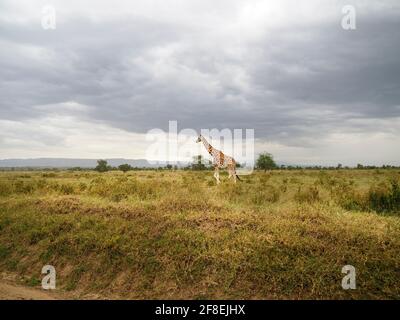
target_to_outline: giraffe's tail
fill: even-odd
[[[236,177],[239,181],[242,181],[239,176],[235,173]]]

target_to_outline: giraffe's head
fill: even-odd
[[[198,143],[202,141],[201,136],[202,138],[201,133],[198,137],[198,140],[197,138],[196,143]]]

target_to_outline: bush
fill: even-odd
[[[71,185],[65,184],[61,184],[59,187],[60,194],[61,193],[65,195],[69,195],[74,193],[74,187]]]
[[[79,185],[79,189],[80,191],[84,191],[88,188],[87,187],[86,183],[82,182],[80,182]]]
[[[317,184],[318,184],[325,187],[332,187],[338,184],[339,183],[338,179],[335,178],[322,171],[319,175],[318,179],[317,180]]]
[[[234,185],[233,183],[221,183],[218,187],[218,193],[226,200],[231,201],[235,201],[246,193],[245,192],[244,185],[242,184],[238,184]]]
[[[120,166],[119,164],[118,169],[124,173],[129,172],[127,171],[133,170],[133,167],[128,164],[123,164],[121,165]]]
[[[360,191],[356,191],[350,184],[346,185],[342,185],[332,191],[341,206],[348,210],[352,210],[384,212],[400,212],[400,187],[398,181],[393,180],[389,185],[382,183],[371,187],[367,192],[361,193]]]
[[[16,193],[29,194],[33,193],[36,188],[36,186],[34,182],[32,181],[28,181],[17,180],[14,184],[15,191]]]
[[[42,177],[47,178],[52,178],[56,177],[56,174],[53,172],[49,172],[51,173],[44,173],[43,172]]]
[[[127,194],[123,193],[114,193],[116,194],[112,194],[110,198],[111,200],[111,201],[115,202],[119,202],[128,198]]]
[[[295,199],[299,202],[303,202],[312,203],[317,201],[320,199],[319,194],[319,189],[315,186],[310,186],[304,189],[303,190],[300,186],[295,196]]]
[[[262,205],[268,202],[272,202],[273,203],[278,201],[280,197],[280,192],[278,189],[271,185],[265,185],[262,190],[258,190],[252,194],[251,201],[254,204],[258,205]]]
[[[375,187],[371,187],[368,194],[368,202],[369,208],[378,212],[400,212],[400,187],[398,181],[392,180],[390,187],[382,183]]]
[[[0,196],[7,196],[12,194],[14,190],[13,186],[10,182],[0,181]]]
[[[125,176],[118,179],[104,179],[100,177],[92,180],[88,188],[89,194],[110,198],[114,201],[125,199],[131,195],[136,195],[140,200],[156,198],[158,194],[169,192],[170,187],[170,183],[162,183],[156,180],[144,181],[139,181]]]

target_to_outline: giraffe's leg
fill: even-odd
[[[236,172],[236,170],[234,166],[231,168],[233,179],[234,179],[234,183],[238,182],[237,181]]]
[[[236,172],[234,169],[233,174],[234,182],[236,185],[237,179]]]
[[[214,176],[217,182],[218,185],[220,183],[219,174],[219,170],[218,166],[215,166],[215,171]]]
[[[232,177],[234,178],[234,182],[236,182],[236,178],[235,169],[232,165],[228,165],[227,167],[229,175],[229,178],[228,179]]]

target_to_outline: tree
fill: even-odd
[[[193,162],[191,166],[192,170],[206,170],[207,168],[205,164],[204,163],[205,161],[201,154],[193,157]]]
[[[266,152],[260,154],[256,162],[256,165],[257,169],[261,169],[265,171],[268,170],[272,169],[277,167],[276,163],[274,162],[272,154]]]
[[[132,166],[128,164],[122,164],[118,166],[118,169],[124,173],[126,173],[128,171],[133,170]]]
[[[109,166],[106,160],[103,160],[101,159],[97,161],[97,166],[95,168],[96,171],[101,172],[105,172],[111,170],[111,166]]]

